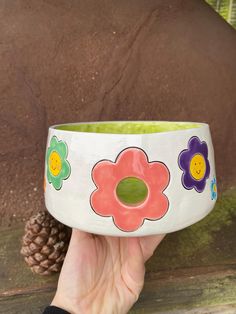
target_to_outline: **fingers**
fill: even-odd
[[[67,254],[68,255],[75,255],[82,250],[86,250],[86,246],[88,250],[88,248],[91,243],[92,239],[93,239],[93,235],[89,233],[82,231],[78,229],[72,229],[72,233],[68,249]]]
[[[126,239],[126,253],[125,274],[122,275],[125,279],[127,285],[132,292],[135,297],[135,301],[136,301],[140,293],[143,286],[144,281],[145,269],[142,251],[139,240],[140,239],[131,237]]]
[[[82,231],[78,229],[73,228],[72,231],[71,242],[73,243],[77,243],[82,241],[83,240],[88,238],[92,238],[94,236],[90,233],[89,233]]]
[[[145,262],[152,256],[156,248],[160,243],[165,236],[166,235],[153,235],[155,236],[151,236],[141,237],[140,240],[140,245],[142,249],[143,255]]]
[[[68,267],[68,269],[73,269],[75,274],[79,270],[86,261],[90,259],[90,252],[91,248],[93,245],[93,239],[91,234],[77,229],[73,229],[72,232],[71,238],[68,249],[63,266],[63,268]]]

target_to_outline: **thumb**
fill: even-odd
[[[141,237],[140,240],[140,244],[142,251],[145,263],[151,256],[152,256],[157,246],[158,246],[165,236],[164,234],[162,235],[158,235]]]

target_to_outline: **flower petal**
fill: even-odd
[[[48,147],[46,153],[46,157],[47,165],[49,165],[49,157],[52,151],[52,148],[50,147]]]
[[[97,163],[92,170],[92,178],[96,186],[102,186],[115,185],[116,181],[115,164],[110,161],[106,160],[104,160]]]
[[[200,146],[199,153],[200,151],[205,158],[206,160],[208,157],[208,148],[206,142],[202,142]]]
[[[126,212],[122,212],[122,207],[120,210],[118,209],[120,212],[121,213],[113,216],[113,220],[116,226],[123,231],[128,232],[134,231],[138,229],[143,223],[144,219],[145,218],[140,215],[137,215],[137,212],[134,208],[134,212],[132,214],[132,210],[131,208],[130,212],[124,211]]]
[[[189,190],[193,188],[196,181],[194,180],[193,179],[189,173],[190,172],[185,172],[182,176],[182,182],[185,188]]]
[[[205,159],[206,164],[206,168],[205,177],[204,175],[205,179],[209,178],[210,172],[210,167],[209,160],[207,159]]]
[[[59,154],[62,159],[65,159],[67,157],[67,153],[68,151],[66,143],[65,143],[61,141],[59,141],[55,148],[55,149]]]
[[[160,193],[154,194],[152,192],[152,197],[149,202],[145,203],[145,205],[136,207],[131,207],[127,208],[127,206],[120,206],[115,209],[113,213],[113,219],[115,223],[118,227],[124,231],[134,231],[138,229],[143,223],[145,219],[152,220],[157,220],[161,218],[165,215],[168,210],[169,204],[168,198],[164,194]]]
[[[120,178],[121,177],[135,176],[135,175],[139,176],[143,176],[144,174],[145,168],[149,167],[148,166],[148,160],[146,155],[142,150],[135,147],[133,147],[127,149],[119,154],[119,155],[116,162]]]
[[[52,183],[52,177],[48,167],[47,168],[47,178],[49,183]]]
[[[200,193],[203,192],[204,189],[206,185],[206,179],[199,181],[195,181],[194,185],[194,189],[198,192]]]
[[[56,136],[53,136],[51,139],[50,143],[50,147],[51,149],[56,147],[58,143],[58,140]]]
[[[103,189],[97,189],[91,194],[90,201],[92,207],[95,212],[100,215],[105,216],[113,216],[114,212],[118,205],[118,204],[114,196],[109,190]]]
[[[52,183],[54,187],[56,190],[60,190],[62,186],[62,180],[58,175],[57,177],[53,177],[52,179]]]
[[[143,209],[143,217],[147,218],[145,219],[156,220],[161,218],[167,213],[169,206],[169,201],[166,195],[162,193],[155,193],[155,191],[151,191],[150,194],[150,198],[146,204],[145,202],[145,206]]]
[[[192,155],[189,150],[184,150],[180,153],[179,158],[179,164],[180,168],[184,171],[188,171],[187,170],[189,167],[190,160],[192,156]]]
[[[188,150],[190,151],[194,151],[199,150],[199,148],[201,145],[201,143],[198,137],[196,136],[192,137],[189,141],[188,146]]]
[[[62,168],[61,171],[58,176],[60,176],[61,179],[66,179],[70,176],[71,170],[71,168],[69,162],[67,160],[63,160],[62,164]]]
[[[163,191],[167,186],[169,182],[170,176],[169,171],[165,164],[160,162],[153,162],[149,164],[149,168],[147,172],[146,173],[146,182],[147,182],[149,186],[153,187],[153,191],[154,193],[157,191]]]

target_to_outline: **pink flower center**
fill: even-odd
[[[122,204],[130,206],[137,206],[143,203],[146,199],[148,195],[148,188],[144,181],[138,178],[134,177],[126,177],[119,182],[116,188],[116,195],[118,199]]]

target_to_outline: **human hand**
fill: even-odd
[[[99,236],[90,234],[73,228],[70,244],[68,250],[60,275],[56,293],[51,305],[62,308],[73,314],[109,314],[113,313],[122,314],[127,312],[137,300],[144,284],[145,267],[145,263],[152,255],[155,249],[164,237],[164,235],[150,236],[146,237],[124,238],[105,236]]]

